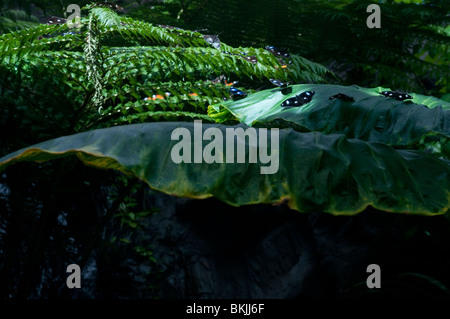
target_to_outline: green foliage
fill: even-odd
[[[437,279],[427,275],[419,273],[407,272],[409,273],[403,273],[383,279],[383,289],[368,289],[365,281],[357,284],[352,287],[347,291],[346,296],[350,298],[371,299],[403,299],[407,298],[416,299],[450,299],[450,289]]]
[[[256,43],[287,48],[293,52],[326,65],[341,78],[339,84],[350,85],[356,84],[366,87],[384,86],[399,90],[410,91],[439,97],[448,92],[450,63],[449,58],[449,36],[438,30],[449,25],[450,1],[427,1],[400,3],[396,1],[379,1],[381,12],[381,29],[368,29],[365,22],[369,15],[365,8],[374,1],[361,1],[341,0],[337,1],[303,0],[287,0],[273,1],[269,0],[229,1],[213,0],[209,1],[193,0],[181,16],[182,23],[196,27],[207,28],[210,34],[220,34],[222,40],[232,45],[247,45],[252,46]],[[436,63],[431,62],[428,56],[436,57]]]
[[[444,214],[449,208],[449,185],[448,86],[449,55],[448,2],[441,1],[382,1],[382,30],[370,30],[365,25],[367,1],[267,0],[236,1],[202,0],[151,2],[135,1],[142,5],[125,4],[127,16],[102,8],[84,7],[81,29],[70,29],[65,25],[36,25],[36,20],[27,15],[35,4],[46,15],[66,16],[64,9],[72,1],[27,1],[4,1],[8,9],[0,13],[0,80],[0,134],[7,137],[0,145],[1,155],[20,149],[1,158],[1,170],[18,161],[40,161],[29,165],[16,164],[1,173],[0,184],[7,191],[0,193],[1,229],[6,235],[0,237],[2,261],[0,295],[30,297],[35,280],[31,274],[47,263],[61,264],[60,260],[42,261],[55,250],[71,260],[79,255],[69,253],[65,247],[83,246],[81,264],[85,264],[95,249],[102,252],[120,249],[124,256],[137,255],[154,267],[153,246],[136,235],[155,210],[140,203],[131,179],[99,172],[83,175],[87,169],[73,161],[40,162],[76,154],[85,164],[104,169],[115,169],[140,178],[156,189],[175,195],[200,198],[215,196],[233,205],[288,202],[289,206],[303,212],[324,211],[333,214],[356,214],[369,205],[388,212],[425,215]],[[191,128],[192,119],[203,119],[204,128],[217,127],[224,131],[227,126],[213,122],[281,128],[282,155],[279,174],[263,177],[254,164],[224,165],[175,166],[169,159],[171,146],[170,132],[179,127]],[[49,244],[47,254],[41,254],[45,241],[55,235],[53,226],[66,217],[70,219],[80,218],[82,227],[74,230],[72,220],[67,228],[58,226],[61,232],[71,237],[85,231],[95,235],[73,246],[66,240]],[[305,89],[315,89],[318,99],[302,108],[280,111],[279,103]],[[377,94],[383,87],[418,92],[411,102],[389,101]],[[299,84],[290,96],[271,89],[270,77]],[[266,44],[289,49],[293,62],[282,61],[263,49]],[[229,100],[229,87],[223,81],[240,81],[235,86],[249,94],[248,98],[235,102]],[[333,92],[355,93],[356,103],[327,100]],[[315,85],[337,80],[326,67],[307,58],[324,64],[334,71],[341,84],[357,84],[361,87]],[[221,46],[218,50],[204,40],[203,34],[220,34]],[[31,227],[23,227],[24,222],[28,225],[39,225],[37,241]],[[19,278],[23,287],[17,290],[12,278]],[[258,64],[244,60],[245,56],[256,56]],[[28,257],[16,265],[17,253]],[[90,218],[101,220],[96,228]],[[163,27],[161,23],[183,28]],[[144,122],[170,122],[129,125]],[[435,284],[432,278],[421,278]],[[442,96],[441,100],[429,95]]]
[[[249,92],[272,78],[288,79],[294,81],[324,81],[329,71],[323,67],[298,56],[294,56],[292,65],[287,70],[282,68],[279,60],[262,48],[232,48],[222,42],[220,51],[211,47],[200,33],[187,30],[166,28],[120,16],[109,8],[90,8],[88,18],[82,18],[82,29],[69,29],[67,25],[39,26],[2,35],[0,39],[0,59],[8,77],[18,77],[22,80],[21,87],[36,87],[35,92],[37,101],[45,101],[40,108],[60,109],[55,103],[38,92],[48,86],[47,79],[51,78],[60,83],[59,87],[69,99],[65,102],[73,112],[67,115],[70,119],[69,128],[76,132],[99,127],[135,122],[198,118],[208,119],[206,112],[207,106],[229,96],[228,87],[222,82],[212,82],[221,76],[227,79],[239,80]],[[257,56],[258,63],[253,64],[243,59],[242,54]],[[16,91],[6,80],[2,85],[5,90]],[[163,99],[151,99],[153,95],[163,96]],[[195,83],[195,87],[189,87],[191,83]],[[24,66],[17,69],[17,64]]]
[[[174,163],[171,159],[172,150],[178,142],[172,139],[172,132],[179,127],[187,128],[194,137],[192,123],[169,122],[127,125],[81,133],[44,142],[12,153],[0,159],[0,170],[20,161],[44,161],[74,154],[87,165],[105,169],[115,169],[145,181],[151,188],[173,195],[192,198],[205,198],[213,196],[234,206],[259,203],[278,203],[286,201],[291,208],[303,212],[321,211],[337,215],[350,215],[359,213],[369,205],[388,212],[428,215],[445,214],[450,206],[448,190],[450,186],[450,167],[447,160],[420,151],[399,149],[377,141],[365,141],[361,139],[349,138],[342,134],[325,134],[318,132],[301,133],[290,129],[280,129],[279,149],[270,151],[279,155],[279,169],[273,174],[265,175],[260,172],[261,163],[238,163],[236,159],[231,163]],[[212,127],[220,129],[224,138],[227,126],[214,124],[203,124],[203,131]],[[238,139],[236,149],[244,147],[247,159],[250,142]],[[414,120],[405,124],[414,126]],[[227,142],[222,140],[222,146]]]
[[[229,88],[223,80],[240,80],[239,87],[250,94],[262,85],[270,85],[269,78],[324,81],[330,72],[317,64],[297,56],[289,69],[282,69],[280,61],[261,48],[243,47],[233,48],[222,42],[220,51],[211,47],[198,32],[164,27],[122,16],[106,8],[92,8],[82,12],[81,29],[71,29],[66,25],[50,25],[42,24],[26,29],[15,28],[12,32],[0,35],[0,133],[9,138],[1,140],[0,149],[1,154],[45,140],[118,124],[170,121],[191,121],[197,119],[214,122],[207,114],[207,106],[229,96]],[[151,240],[141,238],[144,219],[153,209],[135,201],[128,184],[118,178],[91,172],[86,176],[84,167],[75,166],[72,160],[69,165],[61,165],[55,162],[8,169],[0,177],[1,187],[10,193],[0,195],[1,231],[11,236],[1,236],[1,280],[0,295],[29,297],[42,292],[35,292],[42,271],[64,263],[77,261],[83,267],[94,254],[99,268],[104,258],[108,267],[113,256],[137,256],[140,261],[150,263],[149,284],[152,290],[156,289],[159,273],[157,262],[152,253]],[[77,223],[69,221],[67,228],[57,222],[67,216],[72,220],[78,218],[88,225],[79,233]],[[50,294],[64,280],[55,277],[44,289],[41,295]],[[255,55],[260,61],[255,65],[243,59],[242,54]],[[16,268],[11,267],[17,255],[26,256]],[[73,200],[72,196],[81,196],[82,200]],[[49,240],[51,234],[55,238],[56,244]],[[65,247],[72,247],[76,252],[67,251]],[[89,236],[79,235],[88,230]],[[42,2],[43,9],[48,2]],[[39,240],[32,239],[38,234]],[[39,182],[33,181],[37,175]],[[154,95],[163,97],[153,99]]]
[[[102,105],[102,95],[103,87],[101,71],[100,49],[100,32],[97,26],[97,19],[108,25],[114,20],[110,18],[112,11],[109,9],[104,9],[99,12],[97,7],[91,10],[93,14],[91,16],[90,15],[85,47],[84,45],[84,54],[86,65],[86,75],[93,84],[95,93],[92,98],[92,102],[94,109]]]
[[[317,131],[326,134],[344,134],[349,138],[355,138],[366,141],[375,141],[399,148],[417,148],[419,141],[430,135],[439,135],[445,144],[450,140],[450,104],[436,98],[412,93],[412,100],[400,101],[385,97],[379,93],[390,89],[380,87],[372,89],[362,88],[356,86],[316,85],[291,85],[292,93],[284,94],[280,91],[275,92],[270,90],[257,92],[246,99],[234,102],[229,101],[209,106],[208,114],[220,123],[230,118],[230,113],[239,121],[251,126],[292,127],[301,132]],[[314,97],[311,102],[295,108],[287,109],[280,106],[282,102],[306,91],[315,91]],[[354,99],[354,101],[346,101],[339,99],[329,99],[339,93],[344,94]],[[450,154],[441,149],[443,155],[449,160]]]

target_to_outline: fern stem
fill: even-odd
[[[92,104],[95,109],[101,107],[102,103],[102,90],[103,88],[101,76],[101,64],[99,63],[100,53],[100,35],[96,23],[95,18],[92,14],[89,19],[88,29],[85,48],[84,47],[86,66],[86,73],[88,78],[92,79],[94,86],[94,95],[92,99]]]

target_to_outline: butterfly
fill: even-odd
[[[290,108],[293,107],[298,107],[311,101],[315,93],[314,91],[306,91],[292,98],[290,98],[282,102],[280,106]]]
[[[67,19],[63,18],[56,17],[53,17],[49,18],[46,22],[47,25],[51,25],[64,24],[67,22]]]
[[[225,75],[221,74],[223,75],[221,75],[213,80],[211,80],[211,83],[214,84],[218,84],[222,82],[223,82],[225,86],[232,86],[240,82],[238,81],[234,81],[228,82],[225,77]]]
[[[165,99],[166,95],[167,97],[171,95],[170,92],[165,92],[165,96],[164,96],[160,94],[155,94],[151,96],[153,97],[147,97],[142,100],[146,101],[151,100],[155,101],[156,100],[161,100]]]
[[[258,60],[256,56],[246,56],[248,55],[244,52],[239,53],[241,54],[234,54],[240,56],[245,60],[251,63],[255,64],[259,61]]]
[[[284,82],[280,80],[276,79],[270,79],[270,82],[276,86],[277,86],[280,88],[279,91],[283,92],[281,93],[287,95],[288,94],[292,92],[292,88],[290,87],[288,87],[290,83],[288,82]],[[278,90],[278,89],[273,91],[271,92],[273,92]]]
[[[286,68],[288,67],[284,60],[282,59],[288,59],[288,63],[291,64],[292,64],[292,62],[290,54],[286,51],[282,49],[277,48],[273,46],[267,46],[264,48],[275,56],[278,57],[278,60],[281,65],[281,68]],[[275,68],[278,68],[276,65]]]
[[[217,35],[203,35],[204,40],[208,43],[212,45],[214,48],[219,49],[221,45],[221,43]]]
[[[278,57],[287,58],[285,59],[289,59],[291,58],[290,54],[286,51],[282,49],[277,48],[273,46],[266,46],[265,49],[274,55]]]
[[[244,92],[236,88],[232,87],[230,89],[230,95],[231,97],[234,101],[247,97],[247,94]]]
[[[258,61],[256,56],[243,56],[241,55],[245,60],[251,63],[256,64]]]
[[[111,3],[106,1],[104,2],[99,2],[92,5],[91,8],[94,7],[105,7],[109,8],[113,10],[119,10],[119,11],[123,10],[123,7],[115,3]]]
[[[227,82],[225,78],[224,80],[224,84],[227,86],[231,86],[234,85],[238,83],[238,81]]]
[[[354,98],[350,96],[346,95],[342,93],[337,93],[339,94],[334,95],[329,98],[329,100],[335,99],[339,99],[345,101],[354,101]]]
[[[408,99],[412,99],[414,98],[410,95],[406,93],[399,92],[393,91],[384,91],[378,94],[384,95],[384,96],[393,98],[397,100],[402,101]]]

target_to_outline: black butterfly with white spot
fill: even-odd
[[[288,108],[294,107],[298,107],[305,104],[309,103],[312,99],[315,93],[314,91],[306,91],[292,98],[290,98],[282,102],[280,106]]]
[[[278,49],[276,47],[272,46],[265,46],[265,49],[275,55],[275,51],[276,53]]]
[[[378,93],[387,97],[393,98],[397,100],[402,101],[408,99],[412,99],[414,98],[410,95],[409,94],[395,91],[385,91]]]
[[[350,96],[346,95],[342,93],[337,93],[339,94],[334,95],[329,98],[329,100],[335,99],[339,99],[345,101],[354,101],[354,98]]]
[[[270,82],[274,85],[279,87],[281,89],[274,90],[271,92],[279,91],[277,90],[281,91],[282,94],[287,95],[285,94],[289,94],[292,92],[292,88],[290,87],[288,87],[290,83],[288,82],[284,82],[280,80],[276,79],[270,79]]]
[[[236,88],[232,87],[230,89],[230,94],[231,98],[235,101],[247,97],[247,94],[244,92]]]

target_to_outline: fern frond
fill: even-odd
[[[89,13],[93,18],[98,20],[98,21],[102,26],[107,28],[108,27],[114,26],[119,27],[121,26],[121,19],[119,15],[111,9],[109,8],[95,7],[91,9],[90,8],[90,13]]]
[[[67,96],[78,96],[71,107],[75,111],[74,130],[80,131],[105,125],[123,124],[146,120],[161,120],[198,118],[213,121],[207,114],[207,107],[230,97],[230,87],[215,79],[219,77],[239,82],[238,88],[250,94],[262,86],[269,85],[270,78],[296,82],[323,82],[328,73],[327,69],[302,57],[293,55],[291,64],[287,64],[263,48],[243,47],[233,48],[222,41],[219,49],[212,47],[199,32],[168,28],[118,16],[114,11],[106,8],[91,8],[88,19],[83,19],[82,33],[62,36],[62,32],[67,30],[67,26],[40,26],[30,31],[32,35],[21,33],[19,39],[10,34],[0,39],[0,44],[11,58],[3,63],[12,72],[21,72],[31,83],[39,79],[36,70],[44,74],[51,74],[55,81],[61,81],[63,86],[70,89]],[[13,46],[19,46],[24,67],[20,70],[16,70],[13,63],[19,59],[19,55],[10,53]],[[46,34],[52,31],[55,37],[33,40],[40,34]],[[247,59],[253,55],[258,62]],[[119,46],[111,45],[118,42]]]
[[[160,111],[152,112],[148,111],[150,112],[145,112],[137,114],[124,116],[116,120],[117,124],[126,122],[129,123],[135,123],[137,119],[141,122],[145,122],[150,118],[159,120],[161,118],[172,121],[176,121],[189,119],[190,120],[195,119],[199,119],[204,120],[210,122],[214,122],[208,115],[191,112],[175,111]]]
[[[43,37],[43,36],[62,29],[62,26],[53,26],[41,25],[39,26],[18,31],[14,31],[0,36],[0,58],[3,58],[7,56],[16,55],[22,56],[26,54],[31,53],[37,49],[31,45],[33,42],[37,41],[39,37]]]
[[[137,82],[130,84],[124,84],[120,85],[120,89],[114,87],[106,93],[106,97],[114,102],[118,99],[123,103],[129,100],[133,100],[137,99],[142,100],[147,97],[151,97],[154,95],[159,95],[164,96],[168,94],[171,96],[177,96],[184,101],[198,101],[202,99],[202,97],[207,97],[220,99],[225,96],[229,96],[229,88],[223,84],[204,81],[197,81],[195,82],[165,82],[144,84]],[[210,103],[210,101],[202,101],[205,102]]]
[[[111,32],[117,32],[122,36],[129,39],[138,40],[141,45],[164,45],[178,47],[187,47],[191,46],[200,47],[209,47],[209,44],[205,41],[200,33],[188,30],[178,29],[167,29],[147,22],[139,21],[126,17],[120,17],[120,25],[112,25],[101,30],[106,33]]]

